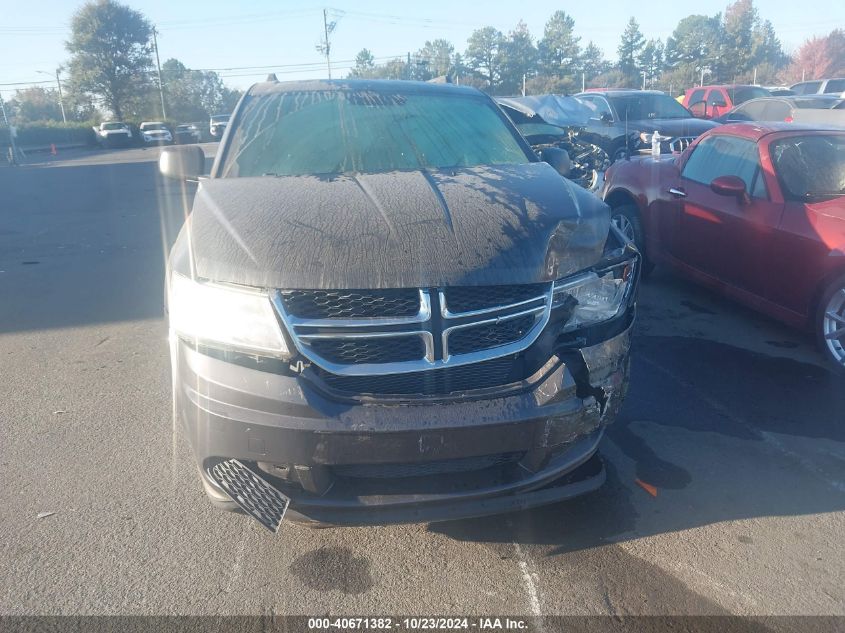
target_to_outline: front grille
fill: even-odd
[[[456,287],[444,288],[443,293],[448,308],[451,313],[468,312],[519,303],[543,295],[547,288],[547,284],[529,284],[525,285],[515,285]]]
[[[669,141],[670,152],[680,153],[684,151],[688,147],[692,144],[696,137],[677,137]]]
[[[409,361],[422,359],[425,355],[425,346],[423,340],[418,336],[404,336],[398,337],[351,339],[332,338],[328,339],[315,339],[310,342],[311,348],[322,357],[334,363],[354,364],[359,363],[385,363]]]
[[[319,290],[299,290],[280,293],[286,312],[294,317],[308,319],[338,319],[395,317],[411,317],[417,314],[420,308],[420,297],[418,289],[385,289],[381,290],[343,290],[339,291]]]
[[[461,354],[498,347],[521,339],[529,332],[536,320],[535,315],[529,314],[511,319],[472,327],[462,328],[450,333],[448,341],[449,354]]]
[[[420,389],[408,381],[434,370],[444,370],[518,354],[535,341],[550,316],[552,283],[537,284],[433,288],[355,290],[301,290],[279,291],[274,297],[274,303],[298,349],[311,363],[338,376],[379,376],[399,383],[350,390],[360,393],[418,393]],[[429,390],[433,393],[449,393],[452,373],[445,372],[427,380],[440,381]],[[500,376],[493,383],[503,384]]]
[[[484,470],[516,462],[521,458],[522,453],[513,452],[497,454],[420,463],[386,464],[364,464],[342,465],[331,467],[334,474],[341,477],[374,479],[397,479],[457,473],[464,473]]]
[[[331,389],[353,396],[362,395],[379,395],[424,397],[447,395],[451,393],[469,391],[506,385],[521,379],[518,375],[518,368],[512,356],[455,367],[400,374],[351,376],[342,376],[317,368],[315,373]]]

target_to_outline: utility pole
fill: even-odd
[[[59,76],[60,70],[58,67],[55,72],[55,76],[58,90],[60,108],[64,125],[67,125],[66,115],[63,103],[63,96]],[[37,70],[34,72],[45,75],[50,76],[53,75],[45,71]]]
[[[324,28],[324,35],[325,39],[323,44],[323,48],[326,58],[327,68],[328,74],[328,78],[331,79],[330,47],[329,34],[330,30],[327,18],[327,9],[323,8]],[[332,31],[335,25],[332,24]]]
[[[160,62],[157,41],[157,29],[153,26],[152,32],[153,36],[157,70],[159,88],[161,103],[162,119],[165,120],[166,116],[165,101],[164,96]]]
[[[526,73],[523,73],[522,84],[522,96],[525,97],[526,95]]]
[[[586,73],[582,72],[582,88],[581,92],[585,92],[585,74]]]
[[[643,86],[642,90],[645,90],[646,88],[646,75],[647,75],[646,71],[642,71],[643,79]]]
[[[63,120],[64,125],[67,125],[66,115],[63,103],[63,95],[59,75],[61,69],[57,68],[55,73],[59,97],[59,102]]]

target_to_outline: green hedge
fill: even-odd
[[[92,121],[86,122],[69,122],[66,127],[63,123],[49,122],[37,122],[24,124],[16,127],[17,132],[16,143],[23,148],[46,146],[54,143],[58,145],[68,143],[94,145],[96,140],[92,127],[96,124]],[[9,128],[0,127],[0,145],[9,145]]]

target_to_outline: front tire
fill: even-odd
[[[628,239],[632,241],[642,255],[643,266],[642,273],[647,276],[654,269],[654,264],[647,258],[646,251],[645,234],[638,208],[633,205],[622,205],[611,210],[611,223]]]
[[[835,371],[845,375],[845,273],[829,284],[822,295],[817,312],[815,328],[819,345],[826,358],[832,365]]]

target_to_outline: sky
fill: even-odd
[[[574,17],[576,33],[585,45],[591,39],[613,60],[619,40],[628,19],[634,14],[645,37],[666,39],[682,17],[697,13],[712,15],[724,10],[728,0],[610,0],[549,3],[544,1],[490,0],[486,3],[439,0],[400,2],[393,0],[326,0],[320,3],[309,0],[255,0],[238,2],[211,0],[125,0],[158,27],[161,62],[175,56],[189,68],[217,70],[229,87],[245,88],[274,71],[280,80],[327,77],[326,61],[316,49],[323,35],[323,9],[328,8],[329,21],[337,22],[331,40],[334,77],[343,76],[353,64],[356,53],[366,46],[380,62],[418,50],[428,40],[448,38],[461,53],[472,30],[489,25],[506,33],[523,19],[536,39],[541,36],[545,22],[555,10],[562,9]],[[69,34],[70,19],[82,0],[0,0],[0,91],[14,91],[12,83],[49,82],[51,73],[68,59],[63,45]],[[845,26],[845,3],[822,0],[754,0],[760,16],[771,21],[787,53],[793,51],[808,37],[828,34],[833,28]]]

